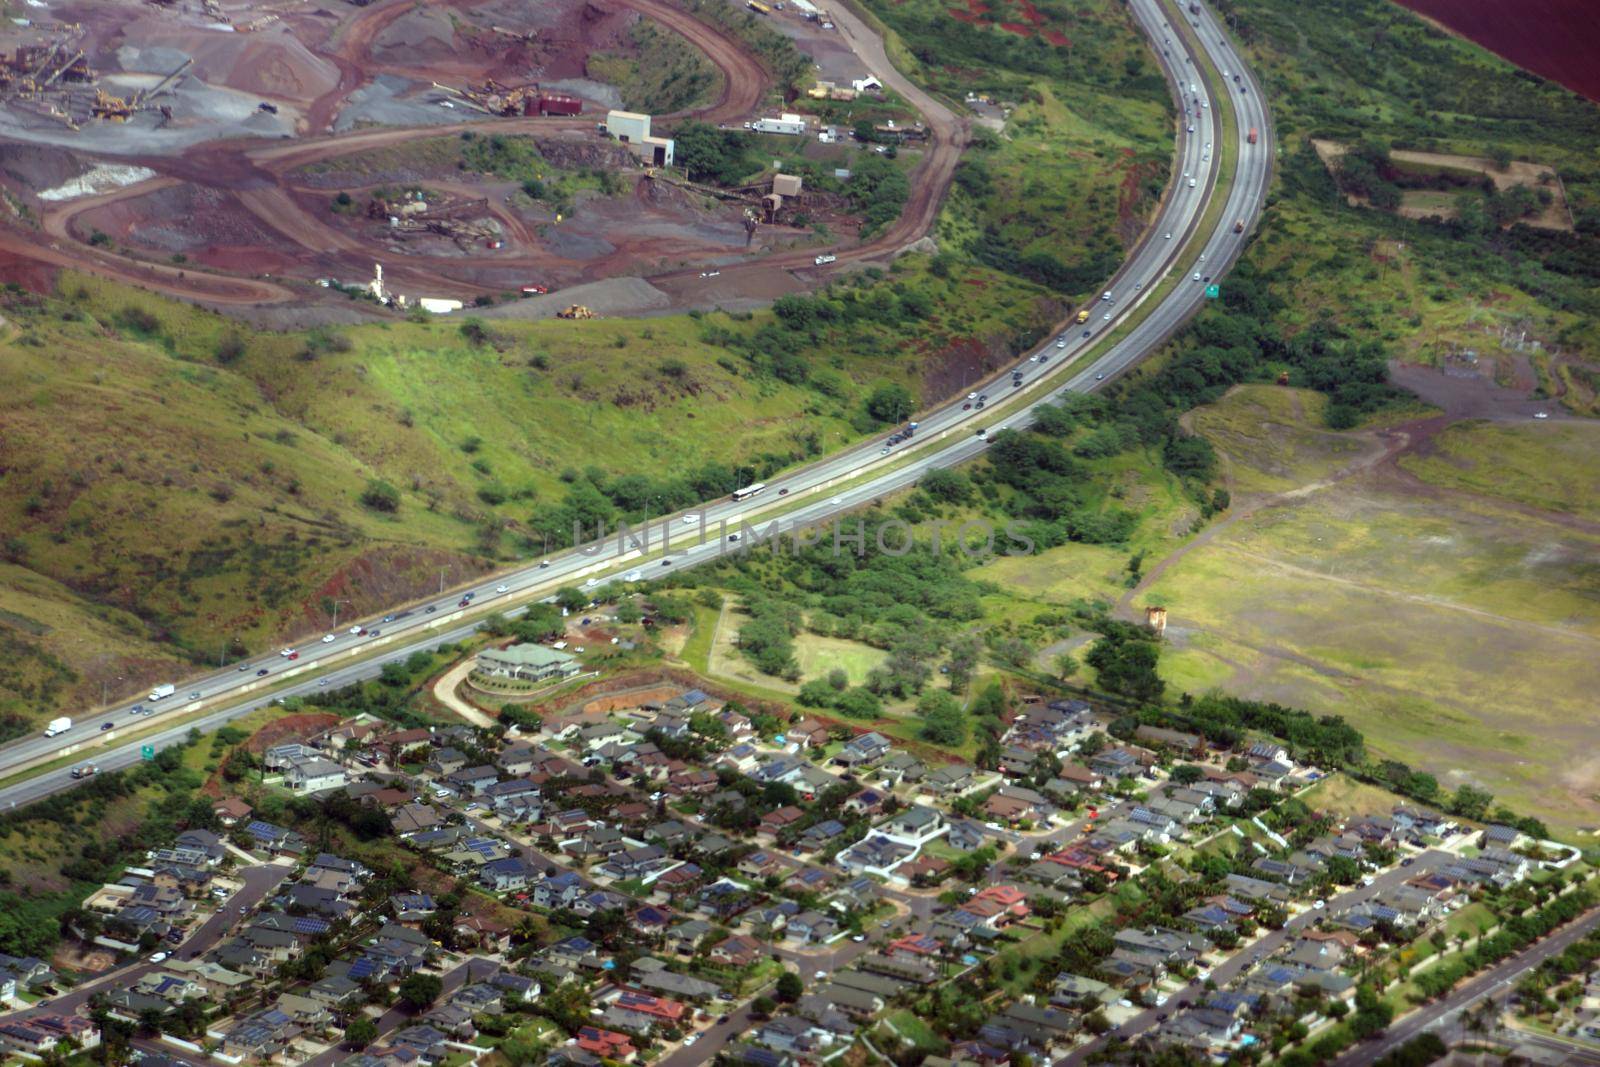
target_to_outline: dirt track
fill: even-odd
[[[551,264],[548,254],[454,255],[437,268],[427,256],[404,256],[332,226],[305,209],[292,193],[289,172],[310,163],[486,126],[475,122],[423,127],[401,127],[312,136],[291,142],[226,141],[201,144],[176,156],[136,160],[159,174],[155,179],[45,208],[40,228],[52,239],[42,247],[38,232],[0,227],[0,250],[57,267],[82,269],[200,303],[221,306],[283,303],[306,298],[305,290],[269,280],[177,268],[88,246],[73,222],[85,213],[144,196],[182,182],[229,191],[262,224],[308,254],[331,255],[360,268],[380,257],[396,285],[469,295],[497,293],[503,286],[467,283],[454,273],[464,267],[533,272]],[[930,230],[968,136],[965,123],[898,73],[888,61],[881,42],[852,11],[839,10],[835,20],[843,37],[885,83],[920,109],[931,134],[924,156],[911,173],[911,195],[900,218],[870,243],[838,252],[839,266],[882,257],[920,238]],[[722,97],[708,106],[678,116],[722,123],[752,114],[770,86],[766,72],[735,38],[663,0],[616,0],[676,31],[702,51],[723,74]],[[306,112],[311,130],[324,129],[352,91],[367,81],[371,43],[384,27],[416,6],[409,0],[396,0],[362,9],[324,54],[341,70],[338,84],[313,102]],[[722,274],[734,277],[761,272],[813,269],[814,248],[763,256],[758,262],[723,266]],[[493,123],[495,132],[551,133],[592,129],[593,118],[511,118]],[[697,267],[654,276],[671,290],[674,282],[699,275]]]

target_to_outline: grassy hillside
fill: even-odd
[[[632,55],[597,53],[587,57],[585,70],[588,76],[616,86],[621,92],[623,107],[652,114],[662,114],[684,110],[715,98],[721,87],[722,75],[709,61],[683,38],[663,28],[652,20],[641,19],[629,33],[636,51]]]
[[[892,43],[927,87],[953,100],[983,98],[974,128],[973,148],[956,174],[956,185],[938,224],[941,245],[1068,294],[1086,294],[1113,271],[1161,195],[1172,151],[1169,94],[1146,43],[1121,5],[1101,0],[1071,6],[1051,0],[976,0],[955,6],[933,0],[872,0],[866,5],[894,35]]]
[[[407,322],[301,334],[251,334],[213,314],[89,279],[69,279],[57,299],[7,295],[3,312],[14,328],[0,339],[0,416],[7,428],[0,501],[5,569],[0,571],[0,638],[12,652],[0,677],[0,710],[37,720],[74,701],[99,700],[102,681],[126,693],[173,669],[174,656],[203,663],[327,626],[335,605],[345,615],[391,604],[504,561],[544,550],[543,530],[561,526],[559,505],[576,487],[599,486],[617,501],[618,514],[695,502],[733,479],[758,477],[875,429],[863,403],[880,386],[899,386],[915,404],[946,386],[924,380],[929,368],[991,351],[997,359],[1037,332],[1054,307],[1036,287],[977,269],[930,270],[909,259],[888,275],[838,284],[828,302],[838,320],[784,333],[781,366],[769,354],[772,313],[614,321],[518,323]],[[648,471],[658,488],[615,477]],[[711,483],[686,484],[685,475],[709,470]]]
[[[1549,82],[1534,77],[1382,0],[1360,0],[1311,8],[1278,0],[1225,0],[1217,6],[1235,27],[1268,94],[1281,144],[1280,179],[1250,259],[1286,300],[1278,324],[1289,337],[1325,325],[1358,338],[1379,340],[1392,357],[1434,364],[1466,351],[1499,353],[1503,333],[1524,340],[1514,358],[1527,360],[1540,387],[1576,411],[1595,413],[1600,370],[1600,172],[1593,149],[1600,140],[1600,108]],[[1313,138],[1370,146],[1378,153],[1402,149],[1524,161],[1554,173],[1576,221],[1575,234],[1495,224],[1478,205],[1443,223],[1405,219],[1383,210],[1348,205],[1310,143]]]
[[[1321,428],[1318,397],[1267,386],[1247,386],[1195,414],[1194,424],[1221,452],[1234,494],[1234,510],[1198,538],[1151,559],[1133,604],[1164,603],[1171,613],[1163,669],[1171,683],[1193,690],[1215,684],[1231,693],[1342,715],[1366,734],[1374,750],[1434,773],[1448,788],[1470,781],[1567,830],[1593,824],[1600,813],[1600,778],[1585,741],[1588,677],[1600,631],[1595,602],[1600,529],[1592,519],[1600,480],[1600,424],[1540,424],[1529,420],[1459,423],[1430,440],[1426,423],[1408,425],[1409,443],[1369,429],[1336,433]],[[1562,454],[1568,477],[1541,481],[1524,476],[1535,456]]]

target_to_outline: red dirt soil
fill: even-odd
[[[306,109],[312,135],[295,141],[229,140],[199,144],[177,156],[127,160],[149,166],[161,177],[41,209],[39,229],[0,224],[0,258],[26,258],[51,268],[72,266],[212,306],[282,304],[303,300],[303,292],[266,277],[261,271],[283,272],[285,253],[300,253],[302,272],[314,260],[317,274],[333,272],[336,264],[364,272],[378,253],[386,260],[386,277],[406,291],[443,291],[465,296],[497,292],[508,284],[496,272],[522,272],[548,263],[548,256],[489,255],[405,256],[334,228],[298,203],[287,176],[292,170],[320,159],[483,127],[473,124],[363,129],[333,136],[317,134],[373,64],[368,50],[386,25],[419,6],[409,0],[381,0],[355,15],[334,47],[317,53],[340,68],[339,80]],[[98,211],[130,237],[139,220],[118,215],[119,203],[161,194],[185,198],[195,191],[178,189],[184,183],[226,192],[265,230],[258,241],[216,241],[213,248],[194,248],[188,269],[86,245],[77,217]],[[926,153],[911,173],[912,195],[900,218],[871,242],[838,252],[839,267],[880,256],[921,237],[931,226],[967,136],[966,125],[896,75],[889,78],[903,92],[921,100],[931,135]],[[615,0],[620,6],[651,18],[688,39],[725,74],[722,99],[691,114],[709,122],[727,121],[753,112],[766,94],[770,77],[734,36],[700,22],[668,0]],[[749,283],[762,276],[812,268],[813,249],[789,249],[723,269]],[[571,118],[519,118],[495,123],[497,133],[593,130],[591,115]],[[704,253],[698,240],[686,246],[659,242],[649,249],[618,248],[619,259],[644,250],[654,262]],[[850,15],[835,18],[852,47],[882,50],[881,42]],[[668,289],[699,274],[699,265],[652,275],[652,284]],[[194,267],[234,268],[253,263],[252,277],[211,273]],[[186,246],[192,235],[181,231],[151,234],[167,242]],[[784,276],[766,289],[793,290],[796,280]],[[461,269],[488,271],[477,281],[458,276]],[[422,7],[442,6],[441,0],[423,0]]]
[[[1452,30],[1513,63],[1559,83],[1591,100],[1600,101],[1600,62],[1595,48],[1600,39],[1600,4],[1589,0],[1403,0],[1402,5]]]

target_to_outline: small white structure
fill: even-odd
[[[807,129],[806,118],[797,114],[785,113],[776,118],[761,118],[750,125],[753,131],[760,133],[800,136],[805,135]]]
[[[647,114],[629,112],[618,110],[610,110],[607,114],[605,127],[608,135],[625,143],[638,143],[650,137],[651,116]]]
[[[852,81],[852,87],[857,93],[882,91],[883,86],[880,80],[870,74],[866,77],[861,79],[856,79]]]
[[[422,297],[416,302],[422,309],[434,314],[445,314],[462,309],[464,305],[462,301],[453,299]]]
[[[612,110],[607,113],[605,128],[608,135],[629,146],[631,151],[646,164],[660,166],[673,166],[675,144],[673,139],[651,136],[651,116],[646,114]]]

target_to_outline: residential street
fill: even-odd
[[[1525,973],[1600,927],[1600,907],[1596,907],[1554,934],[1536,943],[1517,955],[1467,981],[1447,996],[1403,1017],[1390,1026],[1382,1037],[1355,1047],[1335,1061],[1338,1067],[1368,1067],[1389,1051],[1430,1028],[1451,1014],[1475,1003],[1486,995],[1502,996]],[[1600,1055],[1589,1059],[1568,1059],[1570,1063],[1600,1062]]]
[[[241,869],[237,875],[244,885],[177,948],[174,957],[186,959],[197,957],[218,943],[241,917],[241,909],[254,910],[293,870],[292,864],[267,863]],[[62,995],[24,1010],[0,1015],[0,1021],[13,1022],[48,1014],[73,1014],[95,994],[114,987],[131,986],[146,974],[160,968],[142,955],[123,967],[117,968],[80,985]]]
[[[1270,932],[1212,969],[1211,977],[1218,987],[1225,987],[1259,959],[1281,948],[1326,912],[1308,909],[1289,920],[1281,930]],[[1327,910],[1338,912],[1421,874],[1430,872],[1455,860],[1455,856],[1439,850],[1428,850],[1415,858],[1409,867],[1396,866],[1378,875],[1371,886],[1358,886],[1329,899]],[[1169,1007],[1145,1009],[1108,1035],[1131,1040],[1155,1025],[1159,1020],[1190,1000],[1199,989],[1192,986],[1183,993],[1175,996]],[[1068,1055],[1056,1061],[1058,1065],[1084,1063],[1091,1054],[1104,1047],[1108,1038],[1100,1038],[1081,1046]]]

